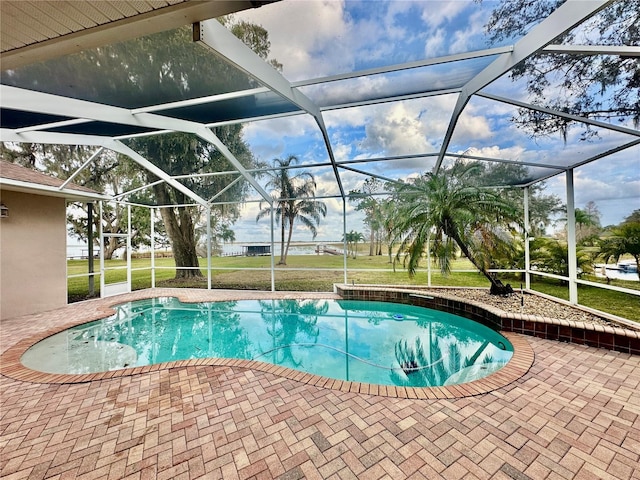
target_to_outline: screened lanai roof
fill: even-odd
[[[251,184],[256,199],[268,198],[258,171],[245,169],[229,147],[213,133],[212,127],[239,124],[251,132],[253,153],[262,161],[292,153],[302,160],[298,166],[335,182],[324,195],[342,197],[360,180],[371,176],[384,180],[401,180],[439,167],[460,157],[491,163],[517,164],[525,168],[527,175],[495,181],[497,185],[525,186],[588,163],[610,160],[621,154],[640,157],[640,131],[629,121],[598,121],[532,105],[523,88],[508,77],[512,68],[524,59],[539,54],[640,57],[640,47],[627,45],[602,45],[592,36],[579,45],[558,44],[555,40],[568,32],[575,32],[615,2],[569,0],[518,36],[497,46],[479,40],[471,27],[457,33],[458,37],[475,35],[473,40],[435,48],[438,31],[425,32],[431,16],[449,16],[464,3],[469,19],[480,18],[495,5],[491,2],[396,2],[393,7],[404,32],[393,35],[393,27],[353,20],[383,6],[381,2],[348,2],[350,18],[343,33],[332,38],[328,52],[313,51],[325,22],[331,22],[336,3],[282,1],[278,2],[2,2],[2,75],[0,115],[1,141],[90,145],[126,154],[201,205],[214,200],[180,177],[164,171],[127,144],[131,137],[186,131],[210,142],[229,160],[224,174],[228,184],[243,179]],[[237,18],[259,24],[269,24],[275,16],[296,24],[285,40],[278,40],[278,31],[267,28],[283,68],[276,69],[233,35],[216,17],[237,10]],[[512,125],[520,109],[529,109],[571,120],[564,140],[541,138],[534,142]],[[121,54],[134,55],[137,44],[127,39],[143,35],[152,43],[157,31],[176,39],[191,35],[193,41],[159,52],[137,56],[135,62],[123,64]],[[194,64],[182,59],[195,59],[200,71],[190,72],[180,89],[162,82],[163,75],[175,77]],[[387,41],[368,46],[356,42],[375,30],[390,32]],[[24,25],[36,23],[43,31],[25,38]],[[156,81],[142,86],[134,80],[151,71]],[[586,141],[578,133],[586,125],[597,135]],[[114,11],[119,4],[129,4],[128,13]],[[422,23],[411,18],[421,10]],[[481,112],[492,112],[491,119],[481,118]],[[46,24],[43,14],[57,21]]]

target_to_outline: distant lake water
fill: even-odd
[[[623,271],[618,265],[613,265],[609,264],[605,266],[604,264],[595,264],[595,275],[600,278],[606,278],[630,281],[639,281],[638,273],[634,271],[632,272],[627,271]]]
[[[339,244],[341,242],[337,241],[335,242],[305,242],[293,243],[290,245],[289,252],[290,255],[316,255],[315,250],[318,244],[327,246]],[[257,246],[270,245],[267,243],[236,242],[231,244],[224,244],[222,250],[224,256],[237,255],[242,255],[242,252],[249,246]],[[71,244],[67,244],[67,259],[80,259],[87,258],[88,253],[88,249],[87,245]],[[280,255],[280,242],[274,243],[274,250],[276,255]],[[99,248],[94,246],[94,255],[99,256]],[[122,255],[122,250],[119,250],[116,256]],[[144,248],[139,251],[149,251],[149,248]],[[157,248],[156,251],[165,251],[165,249]],[[340,252],[343,249],[339,248]]]
[[[289,248],[288,255],[316,255],[315,249],[317,245],[322,244],[327,245],[335,243],[333,242],[319,242],[315,243],[292,243]],[[224,256],[235,255],[241,255],[244,250],[249,246],[255,246],[270,245],[267,243],[250,243],[236,242],[232,244],[224,244],[222,250]],[[276,255],[280,255],[280,242],[274,243],[274,251]]]

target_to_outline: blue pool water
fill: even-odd
[[[22,363],[29,368],[52,373],[88,373],[188,359],[216,357],[257,360],[337,379],[387,385],[438,386],[463,383],[483,377],[499,369],[512,357],[512,345],[500,334],[480,324],[458,316],[430,309],[393,303],[346,300],[250,300],[186,304],[174,298],[155,298],[116,306],[117,313],[105,319],[77,326],[48,338],[31,347],[22,357]]]

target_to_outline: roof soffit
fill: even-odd
[[[260,6],[277,0],[219,0],[213,1],[159,0],[128,2],[92,1],[78,2],[3,0],[0,4],[2,37],[0,49],[1,69],[10,69],[75,52],[158,32]]]

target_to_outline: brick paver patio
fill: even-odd
[[[489,393],[457,399],[401,399],[332,390],[237,366],[177,366],[126,376],[72,384],[31,383],[0,375],[0,477],[4,479],[77,478],[95,479],[296,478],[466,478],[557,478],[640,479],[640,356],[518,335],[532,347],[536,359],[528,372],[516,381]],[[85,302],[58,311],[10,320],[1,324],[2,353],[24,338],[101,312],[114,299]],[[248,297],[258,292],[234,292],[179,291],[197,301],[203,294]],[[135,292],[128,299],[145,294]]]

